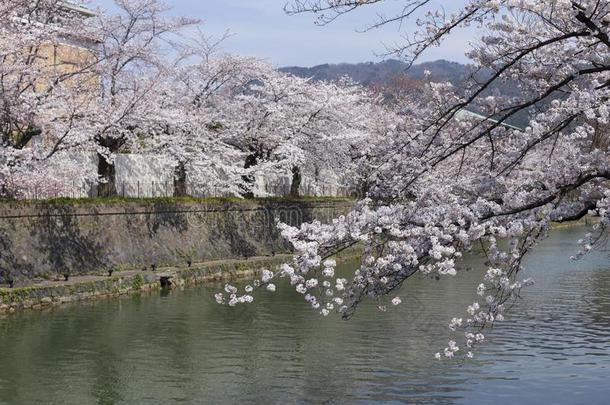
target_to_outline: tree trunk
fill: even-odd
[[[98,154],[98,176],[100,180],[98,187],[98,197],[111,197],[117,195],[116,182],[116,168],[114,163],[108,162],[104,156]]]
[[[357,197],[355,198],[361,199],[365,198],[369,191],[370,187],[369,181],[365,180],[361,182],[361,183],[358,191],[359,195],[354,195],[351,197]]]
[[[184,162],[179,162],[174,172],[174,194],[173,192],[174,197],[182,197],[187,196],[187,186],[186,182],[187,178],[187,172],[186,167]]]
[[[301,172],[299,167],[297,166],[293,166],[292,169],[292,179],[290,191],[290,197],[299,197],[300,193],[299,192],[301,184],[302,178]]]
[[[113,162],[108,161],[104,156],[98,153],[98,177],[101,181],[98,187],[98,197],[112,197],[117,195],[116,178],[116,168]],[[97,139],[97,143],[101,146],[106,148],[112,154],[118,153],[126,141],[122,138],[111,138],[113,137],[106,138],[102,137]]]
[[[252,186],[254,185],[255,179],[253,175],[243,175],[242,178],[245,184],[243,188],[242,197],[247,198],[254,198],[254,194],[252,190]],[[258,154],[252,153],[247,156],[245,161],[244,168],[248,169],[257,165],[258,161]]]

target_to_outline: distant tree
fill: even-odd
[[[422,90],[426,83],[422,80],[413,79],[404,73],[389,76],[386,83],[377,83],[371,86],[373,91],[381,95],[386,103],[397,105],[409,100],[418,99],[421,95]]]
[[[158,99],[153,103],[160,106],[158,113],[154,116],[155,123],[148,132],[151,136],[146,139],[144,149],[172,160],[175,166],[174,173],[174,195],[185,195],[187,178],[195,185],[212,187],[227,194],[240,195],[243,169],[238,163],[244,159],[243,153],[230,143],[226,142],[228,125],[235,119],[232,115],[231,108],[235,95],[243,91],[244,87],[257,78],[261,63],[256,59],[231,55],[216,54],[212,41],[201,38],[197,46],[189,49],[188,63],[175,69],[165,80],[160,91],[156,92]]]
[[[226,142],[233,145],[245,154],[244,173],[244,196],[252,196],[254,176],[258,174],[270,177],[278,173],[292,173],[291,195],[298,195],[304,167],[308,165],[323,169],[340,171],[339,166],[347,164],[347,156],[343,153],[347,139],[363,136],[367,131],[371,108],[377,100],[363,88],[345,80],[333,83],[312,81],[279,72],[271,66],[262,66],[261,74],[230,101],[225,107],[230,120],[226,122]]]

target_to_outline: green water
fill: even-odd
[[[462,403],[466,404],[563,403],[607,404],[610,392],[610,270],[607,252],[598,251],[577,264],[566,259],[577,249],[574,243],[582,229],[557,231],[527,259],[527,276],[534,276],[538,283],[526,292],[508,320],[488,335],[490,339],[472,362],[436,362],[431,356],[445,345],[448,336],[447,321],[470,303],[482,272],[476,259],[466,263],[474,268],[456,278],[435,283],[414,279],[401,290],[402,306],[382,314],[371,304],[365,305],[350,322],[321,317],[302,304],[302,297],[281,285],[277,293],[259,294],[254,304],[235,309],[215,305],[212,295],[219,287],[207,287],[156,295],[119,299],[78,306],[59,307],[48,312],[31,312],[0,319],[0,404],[158,404],[181,403],[221,404],[244,403]]]

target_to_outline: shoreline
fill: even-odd
[[[154,272],[150,270],[143,271],[133,270],[117,272],[111,276],[97,275],[74,276],[67,281],[50,281],[46,280],[14,288],[0,288],[0,316],[6,316],[27,310],[42,310],[67,304],[82,303],[131,295],[144,294],[165,289],[181,289],[194,287],[199,285],[253,278],[259,275],[263,269],[274,269],[293,258],[292,254],[279,254],[272,257],[254,257],[246,259],[231,259],[197,263],[193,263],[192,267],[163,267]],[[356,258],[361,254],[358,248],[343,252],[335,259],[339,262],[343,262]]]
[[[560,223],[562,222],[551,222],[551,229],[554,230],[574,227],[581,226],[586,226],[598,224],[600,220],[598,216],[590,216],[588,215],[577,221],[571,221]]]

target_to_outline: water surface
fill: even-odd
[[[47,312],[31,312],[0,319],[0,404],[47,404],[290,403],[357,403],[512,404],[516,403],[607,404],[610,397],[610,271],[607,251],[598,251],[577,263],[567,259],[577,248],[574,242],[583,229],[560,230],[539,246],[526,262],[527,276],[533,276],[538,283],[527,290],[507,321],[494,329],[475,359],[466,363],[434,361],[433,354],[444,346],[449,336],[446,323],[472,301],[483,270],[477,259],[465,264],[473,268],[454,279],[435,282],[413,279],[401,290],[402,306],[382,314],[372,304],[364,305],[350,322],[321,317],[303,305],[301,297],[284,286],[276,294],[262,293],[252,305],[233,309],[215,305],[212,295],[218,288],[206,287],[149,296],[126,298],[57,308]]]

